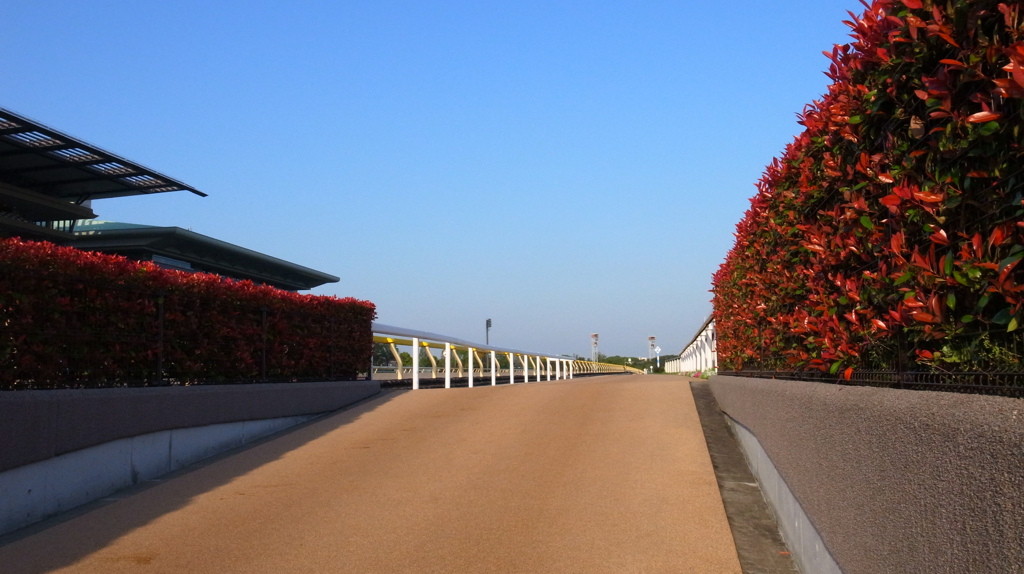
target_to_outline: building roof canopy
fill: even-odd
[[[155,255],[187,263],[196,271],[203,271],[241,279],[250,279],[288,290],[303,290],[339,281],[338,277],[177,227],[157,227],[105,221],[84,221],[76,228],[74,245],[79,248],[119,254],[135,258],[148,259]]]
[[[188,185],[0,107],[0,182],[58,199],[79,203],[87,200],[176,191],[188,191],[201,196],[207,195]]]

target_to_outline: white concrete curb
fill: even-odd
[[[842,574],[842,571],[824,544],[814,526],[762,447],[755,435],[749,429],[723,413],[738,440],[749,467],[756,478],[763,494],[774,512],[782,534],[802,574]]]

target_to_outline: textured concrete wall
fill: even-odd
[[[957,394],[899,390],[716,376],[709,382],[721,409],[755,436],[845,574],[905,573],[1021,572],[1024,568],[1024,400]]]
[[[332,411],[377,393],[380,389],[378,381],[349,381],[343,382],[233,385],[3,392],[0,396],[0,472],[107,442],[161,431],[226,423],[297,416]]]

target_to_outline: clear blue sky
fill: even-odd
[[[857,0],[587,2],[545,1],[183,1],[168,2],[42,0],[7,4],[0,43],[5,79],[0,85],[0,105],[197,187],[211,195],[204,199],[184,192],[94,202],[101,219],[183,227],[339,276],[341,281],[314,292],[373,300],[381,322],[483,341],[485,318],[492,318],[491,343],[546,352],[590,354],[589,334],[599,332],[604,354],[646,356],[646,336],[656,335],[664,354],[678,353],[710,311],[710,279],[734,241],[732,234],[766,166],[800,130],[794,115],[827,89],[825,49],[849,41],[845,10],[862,11]]]

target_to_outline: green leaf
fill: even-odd
[[[1012,254],[1000,262],[999,267],[999,271],[1001,272],[1008,266],[1020,260],[1024,255],[1024,250]]]
[[[979,300],[976,306],[977,311],[981,311],[985,307],[991,298],[991,294],[984,294]]]
[[[863,122],[863,118],[861,115],[857,115],[849,118],[848,121],[849,124],[858,124]],[[996,125],[997,129],[998,129],[998,124]],[[996,123],[994,122],[989,122],[992,123]],[[987,135],[989,134],[985,134],[983,135]]]
[[[1009,308],[1005,308],[1000,311],[992,318],[992,322],[996,324],[1003,325],[1008,324],[1011,319],[1011,314]]]
[[[1007,327],[1007,332],[1011,332],[1016,330],[1018,327],[1018,322],[1016,317],[1015,317],[1010,320],[1010,321]]]
[[[951,292],[947,295],[946,304],[951,310],[955,309],[956,302],[956,298],[955,294]]]
[[[841,304],[845,305],[849,303],[849,299],[845,296],[841,296],[838,300],[840,304]]]
[[[974,321],[974,316],[970,315],[965,315],[961,318],[961,322],[965,323],[969,323]]]
[[[912,273],[908,272],[900,276],[894,283],[894,285],[900,285],[908,281],[913,277]]]
[[[951,275],[953,271],[954,257],[952,253],[950,253],[945,256],[945,264],[944,269],[946,277],[947,276]]]
[[[959,283],[963,285],[968,285],[967,279],[965,278],[963,274],[956,270],[954,270],[952,274],[955,280]]]
[[[831,365],[830,370],[829,369],[830,374],[836,374],[842,365],[842,361],[836,361]]]
[[[982,124],[978,129],[979,133],[983,136],[987,136],[991,135],[999,130],[1000,127],[997,121],[992,121]]]
[[[874,225],[870,218],[866,215],[862,215],[859,220],[862,226],[869,230],[874,230]]]

